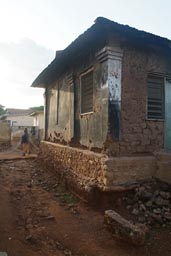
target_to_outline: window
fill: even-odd
[[[164,78],[155,76],[150,76],[149,75],[147,84],[148,88],[148,102],[147,111],[147,115],[149,119],[163,119],[164,117]]]
[[[93,110],[93,70],[92,70],[82,75],[81,76],[81,113],[85,113],[92,112]]]

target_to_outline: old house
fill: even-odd
[[[38,137],[38,140],[41,141],[43,137],[44,129],[44,111],[42,110],[38,110],[40,111],[34,111],[30,113],[30,117],[31,116],[35,119],[33,120],[34,124],[34,128],[33,130],[35,134],[37,131],[38,135],[37,133]]]
[[[171,131],[171,40],[142,31],[99,17],[92,26],[65,49],[58,53],[56,57],[48,67],[40,73],[31,86],[45,88],[45,140],[42,144],[42,156],[47,166],[56,170],[60,165],[68,176],[83,188],[95,186],[103,190],[111,190],[119,186],[126,186],[140,179],[149,178],[154,176],[171,181]]]
[[[13,146],[21,140],[21,136],[23,133],[25,127],[27,127],[29,131],[30,132],[34,127],[34,118],[29,114],[33,111],[29,109],[21,109],[11,108],[7,108],[6,111],[5,115],[5,119],[10,122],[11,130],[11,142]]]
[[[33,118],[33,123],[35,127],[40,127],[38,128],[43,129],[44,127],[44,112],[43,110],[41,111],[34,111],[30,113],[30,116],[34,117]]]
[[[7,108],[6,111],[6,120],[9,120],[11,122],[11,126],[16,127],[28,127],[33,126],[34,122],[34,119],[31,115],[30,117],[30,113],[33,111],[29,109],[19,109],[11,108]]]

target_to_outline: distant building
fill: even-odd
[[[33,111],[35,112],[31,112],[30,115],[30,116],[34,118],[33,124],[35,127],[39,127],[39,129],[44,129],[44,111]]]
[[[29,109],[23,109],[7,108],[4,116],[5,120],[9,121],[10,122],[11,130],[11,141],[12,145],[16,144],[17,143],[21,140],[21,136],[23,133],[25,127],[29,128],[28,129],[29,133],[34,129],[34,118],[29,114],[33,111]]]
[[[39,132],[38,133],[38,138],[40,142],[43,138],[44,130],[44,112],[43,110],[41,111],[35,111],[30,113],[30,117],[31,115],[34,119],[34,126],[33,133]]]
[[[30,113],[33,111],[29,109],[19,109],[11,108],[7,108],[6,111],[6,120],[9,120],[11,124],[11,126],[15,126],[19,127],[20,126],[25,127],[34,126],[34,120],[33,116],[30,116]]]

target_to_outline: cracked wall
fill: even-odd
[[[72,146],[85,148],[99,152],[103,152],[110,156],[127,155],[152,154],[156,151],[164,150],[164,120],[147,120],[147,78],[149,73],[165,76],[171,76],[171,57],[154,49],[138,49],[134,47],[122,46],[123,56],[119,55],[116,50],[114,58],[110,50],[107,56],[103,49],[96,57],[91,55],[88,62],[83,62],[78,66],[68,70],[68,74],[64,75],[61,79],[50,85],[48,91],[48,99],[47,104],[48,114],[47,118],[48,128],[47,140],[53,142],[67,144]],[[93,112],[88,114],[80,114],[80,74],[93,67],[94,72],[93,81],[94,85],[93,92]],[[111,47],[117,48],[111,44]]]

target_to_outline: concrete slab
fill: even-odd
[[[159,152],[156,154],[157,162],[157,171],[155,176],[161,180],[170,184],[171,184],[171,153]]]

